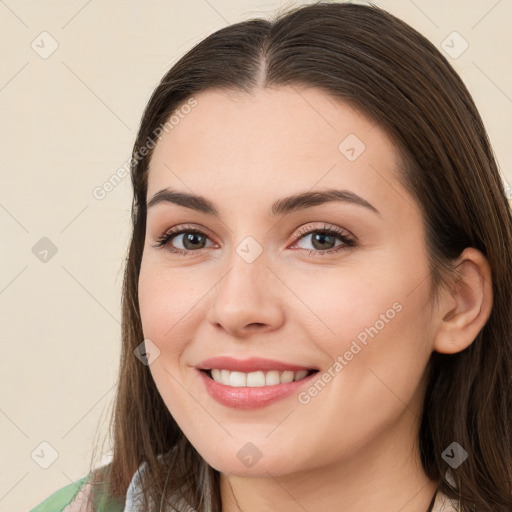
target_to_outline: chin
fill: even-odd
[[[276,468],[275,464],[269,463],[264,463],[260,461],[251,467],[246,467],[235,457],[228,460],[216,458],[208,460],[205,459],[211,467],[223,474],[244,477],[252,477],[256,478],[261,477],[268,477],[269,475],[276,476],[283,474],[283,468]],[[284,471],[286,473],[289,471]]]
[[[222,453],[202,452],[198,452],[210,466],[221,473],[243,477],[268,477],[269,475],[276,476],[296,471],[298,468],[290,467],[290,461],[293,461],[293,457],[283,454],[274,454],[269,456],[259,453],[248,443],[243,445],[242,449],[228,448]]]

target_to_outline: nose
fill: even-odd
[[[228,271],[211,292],[213,296],[207,316],[208,321],[217,329],[223,329],[228,333],[238,338],[246,338],[252,334],[257,333],[269,332],[279,328],[284,320],[284,313],[282,304],[280,300],[280,282],[268,267],[265,258],[261,256],[251,263],[244,261],[238,254],[234,254]]]

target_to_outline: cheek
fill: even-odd
[[[431,352],[428,337],[429,328],[428,307],[428,288],[429,280],[424,278],[428,271],[421,265],[414,265],[392,258],[379,257],[379,261],[361,268],[346,268],[339,272],[324,269],[313,276],[302,276],[294,281],[294,291],[298,297],[304,298],[304,305],[298,304],[302,326],[308,330],[308,337],[316,342],[319,348],[334,361],[339,356],[345,356],[351,367],[350,373],[358,379],[368,372],[368,367],[383,368],[392,379],[394,371],[409,372],[403,365],[407,364],[410,370],[420,370]]]
[[[144,338],[149,339],[157,345],[164,356],[169,353],[167,344],[172,338],[173,353],[177,353],[181,350],[180,333],[185,329],[192,316],[191,312],[198,299],[199,291],[189,284],[191,280],[187,272],[173,273],[157,265],[151,266],[143,262],[140,272],[138,290],[139,307]]]
[[[339,271],[323,269],[310,276],[303,275],[293,280],[293,292],[302,299],[302,305],[296,301],[296,312],[300,312],[302,320],[309,326],[313,339],[332,340],[332,350],[354,337],[379,320],[381,314],[388,314],[389,318],[394,318],[397,306],[393,310],[393,304],[400,300],[402,295],[402,284],[399,277],[391,283],[385,282],[381,276],[377,277],[359,268],[344,268]]]
[[[157,263],[143,260],[139,278],[138,295],[141,320],[144,337],[156,345],[160,351],[159,356],[150,364],[149,368],[155,383],[164,402],[178,424],[185,431],[189,431],[191,427],[189,417],[190,395],[183,389],[183,377],[180,373],[183,369],[180,364],[180,358],[190,339],[191,322],[194,321],[193,306],[197,303],[200,290],[188,285],[190,280],[188,271],[173,272]]]

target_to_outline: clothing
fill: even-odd
[[[76,505],[75,501],[87,486],[87,482],[90,475],[89,474],[58,490],[51,495],[29,512],[88,512],[85,507],[80,508]],[[113,500],[107,496],[102,496],[98,507],[97,512],[124,512],[124,506]]]
[[[80,479],[58,490],[29,512],[78,512],[78,508],[72,509],[72,503],[87,483],[88,474]],[[143,512],[141,505],[141,493],[140,480],[146,466],[144,461],[136,471],[131,480],[127,491],[124,505],[119,504],[106,497],[102,497],[98,510],[98,512]],[[439,491],[437,491],[433,498],[429,508],[426,512],[459,512],[460,508],[457,502],[448,498],[448,497]],[[182,500],[175,502],[175,507],[179,510],[188,511],[192,508]]]
[[[426,512],[432,512],[434,504],[438,494],[438,490],[437,488],[434,494]]]

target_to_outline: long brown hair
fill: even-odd
[[[453,276],[453,262],[466,247],[475,247],[486,256],[492,268],[493,308],[487,323],[467,350],[451,355],[433,352],[429,364],[429,378],[419,434],[420,459],[426,475],[440,483],[440,491],[460,501],[462,511],[512,511],[512,218],[503,184],[482,120],[465,85],[443,55],[423,35],[379,7],[344,3],[320,2],[293,8],[271,20],[253,19],[220,29],[197,44],[168,71],[154,91],[145,110],[133,150],[131,175],[134,192],[132,208],[133,230],[126,263],[122,300],[122,349],[119,378],[111,424],[113,459],[94,475],[108,486],[110,495],[123,502],[130,479],[143,461],[147,463],[144,498],[150,498],[158,505],[178,492],[197,511],[221,512],[219,473],[206,463],[184,436],[166,407],[147,367],[134,356],[134,350],[143,340],[138,301],[138,280],[145,235],[148,166],[152,151],[140,151],[157,143],[159,130],[177,109],[196,94],[212,87],[248,92],[257,87],[300,85],[315,86],[349,104],[377,123],[393,140],[402,160],[401,181],[415,198],[424,218],[433,292]],[[441,453],[455,440],[470,454],[457,469],[450,470]]]

